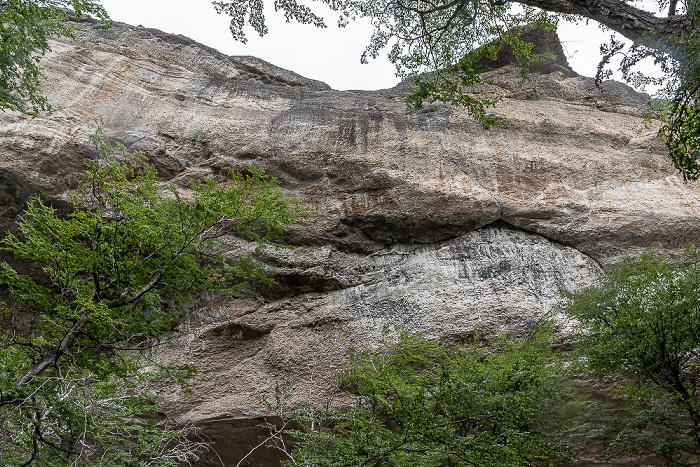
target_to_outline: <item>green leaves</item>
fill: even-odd
[[[544,58],[529,54],[533,45],[519,40],[520,29],[527,24],[550,30],[556,28],[557,16],[526,6],[516,11],[508,3],[494,2],[460,1],[437,3],[422,0],[405,2],[364,0],[321,0],[339,14],[338,25],[342,27],[359,18],[370,18],[375,29],[361,58],[363,64],[370,58],[376,58],[384,48],[389,47],[389,59],[396,65],[397,76],[411,80],[414,84],[407,97],[407,104],[415,110],[424,110],[427,103],[443,102],[466,108],[470,115],[488,129],[496,123],[486,117],[486,109],[495,105],[500,99],[476,99],[469,94],[469,87],[482,82],[481,74],[487,68],[476,63],[483,58],[493,57],[501,46],[509,46],[525,73],[529,65]],[[248,24],[261,36],[267,33],[263,12],[264,2],[260,0],[239,0],[214,3],[219,13],[231,15],[231,30],[234,38],[245,43],[245,28]],[[288,21],[292,19],[304,24],[326,27],[323,19],[295,0],[275,0],[275,10],[282,9]]]
[[[153,397],[143,389],[151,379],[167,376],[183,383],[191,368],[160,368],[150,349],[168,336],[189,303],[205,291],[230,294],[240,292],[251,277],[269,283],[264,266],[255,259],[255,253],[268,245],[280,246],[277,239],[293,222],[307,214],[295,200],[284,197],[276,180],[267,178],[262,170],[250,169],[246,175],[231,173],[223,187],[211,181],[193,182],[186,197],[173,186],[158,181],[156,170],[138,154],[131,154],[121,145],[112,146],[96,134],[94,138],[100,158],[88,162],[85,174],[72,198],[73,210],[63,217],[38,197],[33,198],[18,225],[19,235],[8,234],[0,243],[0,248],[42,268],[39,278],[18,274],[8,263],[0,263],[0,285],[6,289],[8,298],[0,307],[0,429],[0,459],[16,456],[18,465],[39,458],[46,465],[65,465],[60,458],[81,465],[170,465],[193,458],[203,445],[183,441],[186,432],[138,421],[155,407]],[[218,242],[225,236],[236,236],[253,243],[255,251],[223,252]],[[166,450],[173,446],[184,446],[190,446],[177,456]]]
[[[697,34],[698,22],[700,18],[700,7],[693,3],[682,4],[684,11],[673,31],[652,31],[628,46],[612,37],[609,44],[601,46],[601,59],[596,77],[596,83],[611,76],[612,72],[608,67],[611,59],[617,56],[620,60],[619,69],[624,80],[643,92],[646,85],[660,86],[655,101],[646,118],[657,118],[663,121],[658,134],[667,146],[672,162],[686,181],[697,180],[700,176],[700,119],[697,114],[700,97],[700,39]],[[653,61],[660,73],[655,76],[651,76],[636,70],[637,64]]]
[[[435,110],[435,103],[445,103],[463,108],[487,130],[497,123],[487,116],[487,110],[499,102],[499,98],[475,97],[473,86],[483,82],[481,76],[487,69],[483,59],[495,59],[500,48],[507,47],[513,53],[525,78],[531,65],[549,57],[531,53],[533,45],[518,38],[523,27],[529,25],[545,30],[555,30],[560,19],[580,21],[583,16],[600,22],[634,40],[630,47],[612,38],[610,44],[601,47],[601,59],[596,76],[597,83],[611,76],[610,64],[613,57],[621,58],[619,68],[624,80],[643,92],[645,85],[664,86],[648,116],[661,119],[663,123],[659,135],[667,146],[672,161],[686,181],[700,179],[700,119],[698,115],[698,97],[700,89],[700,41],[697,34],[700,15],[700,6],[691,2],[673,2],[674,17],[665,21],[642,9],[631,7],[624,2],[613,2],[603,8],[595,2],[551,3],[530,0],[524,2],[459,0],[439,2],[424,0],[319,0],[339,14],[337,24],[342,27],[359,18],[368,18],[375,29],[360,60],[365,63],[389,48],[388,57],[396,67],[396,75],[412,81],[407,97],[407,105],[416,111]],[[231,15],[231,30],[235,39],[246,42],[244,29],[249,25],[262,36],[267,33],[263,11],[264,0],[214,1],[217,11]],[[324,20],[296,0],[275,0],[275,8],[283,10],[287,19],[326,28]],[[653,76],[637,70],[635,66],[651,58],[662,74]],[[669,7],[669,1],[658,1],[660,8]],[[611,14],[617,8],[624,8],[625,14]]]
[[[52,36],[62,36],[73,37],[78,29],[74,24],[67,23],[68,15],[64,9],[72,8],[78,18],[83,15],[97,16],[109,26],[109,16],[96,0],[4,0],[0,6],[0,110],[8,109],[32,114],[51,109],[48,101],[40,92],[40,79],[39,60],[49,49],[48,38]]]
[[[18,390],[12,388],[13,384],[4,371],[0,377],[0,390],[4,396],[0,411],[3,431],[0,441],[3,465],[22,465],[29,462],[41,466],[89,465],[93,466],[154,465],[175,467],[184,461],[196,459],[197,455],[207,449],[206,443],[197,440],[196,431],[191,427],[177,427],[148,419],[157,407],[153,404],[154,396],[145,389],[147,382],[157,375],[143,370],[144,361],[137,356],[129,357],[122,355],[119,365],[130,372],[123,376],[113,374],[108,376],[91,373],[88,368],[78,369],[62,366],[64,372],[58,375],[44,376],[40,384]],[[4,339],[0,343],[0,366],[5,369],[22,363],[21,351]]]
[[[698,111],[698,86],[693,91],[688,93],[681,91],[672,102],[668,111],[665,115],[665,124],[659,129],[659,134],[666,145],[675,167],[679,169],[685,181],[699,180],[700,176],[700,115]]]
[[[245,44],[247,40],[244,29],[248,24],[261,36],[266,35],[268,31],[265,21],[263,0],[236,0],[232,1],[212,1],[218,14],[225,14],[231,17],[230,28],[233,38]],[[275,0],[274,5],[275,11],[282,10],[288,23],[293,20],[303,24],[311,24],[317,27],[326,28],[323,18],[313,13],[310,8],[293,0]]]
[[[697,428],[700,421],[700,361],[698,354],[700,343],[700,257],[696,250],[688,249],[678,262],[672,262],[655,252],[648,252],[636,259],[628,258],[615,270],[605,275],[599,283],[574,294],[568,294],[564,311],[579,322],[576,338],[585,366],[599,376],[613,379],[626,407],[613,432],[613,447],[637,451],[650,451],[664,457],[673,465],[695,465],[700,457],[700,433]]]
[[[505,335],[488,348],[475,343],[473,348],[449,347],[417,336],[401,335],[396,343],[388,344],[378,352],[353,355],[340,381],[343,389],[357,395],[357,403],[351,409],[320,411],[309,417],[303,410],[298,412],[296,420],[304,428],[290,433],[300,441],[289,465],[363,466],[443,466],[447,465],[512,466],[535,465],[545,461],[567,459],[571,448],[561,427],[568,422],[574,431],[584,428],[566,414],[586,412],[588,402],[576,395],[564,377],[564,363],[551,348],[551,330],[542,325],[525,340]]]

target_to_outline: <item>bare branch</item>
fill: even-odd
[[[441,11],[447,10],[453,7],[458,5],[457,10],[461,9],[469,0],[454,0],[448,3],[443,5],[439,5],[432,8],[423,10],[405,5],[401,0],[397,0],[396,3],[399,7],[405,10],[414,12],[422,16],[427,15]]]
[[[150,282],[143,286],[141,290],[137,293],[128,299],[110,303],[106,305],[108,309],[113,309],[122,306],[126,305],[131,304],[137,301],[156,286],[162,276],[162,272],[158,271]]]

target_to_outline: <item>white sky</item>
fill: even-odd
[[[252,30],[248,32],[248,43],[244,45],[233,40],[230,33],[228,16],[216,14],[210,0],[101,0],[113,20],[184,35],[229,55],[251,55],[307,77],[328,83],[332,88],[340,90],[355,89],[380,89],[394,86],[398,81],[394,67],[384,55],[366,65],[360,64],[360,56],[369,41],[372,29],[368,21],[352,23],[344,29],[335,27],[337,15],[323,5],[317,4],[312,5],[315,12],[323,14],[329,27],[325,31],[310,25],[286,24],[282,13],[277,13],[271,8],[265,12],[270,33],[261,38]],[[558,31],[568,60],[574,70],[585,76],[594,76],[599,58],[599,47],[602,42],[607,42],[612,32],[602,32],[592,21],[590,25],[563,24]]]

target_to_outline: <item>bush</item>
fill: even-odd
[[[302,408],[291,416],[302,428],[288,432],[299,442],[286,465],[360,466],[515,466],[538,465],[546,461],[568,459],[579,436],[587,434],[588,426],[576,417],[588,413],[591,403],[578,395],[565,376],[565,363],[552,348],[552,330],[546,326],[540,326],[526,338],[502,336],[491,346],[476,344],[471,348],[451,347],[416,336],[402,334],[396,343],[386,345],[381,351],[354,355],[341,378],[341,388],[357,395],[357,403],[347,410],[333,409],[317,411]],[[281,406],[279,394],[274,408],[278,411]]]
[[[610,433],[611,449],[653,453],[664,457],[670,465],[697,465],[700,461],[700,357],[700,256],[696,250],[688,248],[679,260],[674,262],[653,251],[647,252],[638,258],[628,258],[615,270],[605,275],[598,284],[567,296],[563,311],[579,322],[575,336],[584,367],[594,374],[607,380],[620,398],[622,409]]]

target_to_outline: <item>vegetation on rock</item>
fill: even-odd
[[[568,459],[573,447],[593,431],[585,419],[595,412],[593,404],[578,394],[566,376],[565,362],[552,347],[552,330],[544,324],[534,329],[526,339],[503,335],[491,346],[476,344],[472,347],[451,347],[413,335],[401,335],[397,342],[385,345],[380,351],[354,355],[341,376],[340,387],[356,396],[356,403],[349,409],[328,409],[316,411],[311,408],[303,408],[285,414],[284,393],[279,391],[271,407],[283,420],[292,419],[303,428],[287,432],[299,441],[285,465],[362,466],[390,465],[395,466],[516,466],[539,465],[543,462]]]
[[[628,258],[620,267],[605,275],[599,283],[567,296],[564,311],[579,323],[574,337],[585,369],[600,377],[607,379],[623,404],[623,409],[612,426],[611,448],[626,451],[654,453],[666,459],[669,465],[696,465],[700,460],[700,314],[700,253],[689,248],[678,261],[672,262],[656,253],[648,252],[636,259]]]
[[[50,106],[40,90],[39,80],[41,75],[39,67],[39,60],[49,49],[48,40],[50,36],[59,36],[74,37],[78,29],[75,23],[67,22],[68,15],[65,9],[72,8],[77,16],[86,15],[96,16],[109,25],[109,16],[97,0],[1,0],[0,5],[0,110],[7,109],[36,114],[40,111],[50,110]]]
[[[609,64],[612,57],[621,56],[620,70],[627,81],[642,89],[648,84],[663,85],[659,94],[663,124],[659,133],[666,144],[673,162],[687,181],[700,178],[700,119],[697,108],[700,97],[700,7],[695,1],[661,0],[637,4],[624,0],[444,0],[440,1],[424,0],[320,0],[339,14],[338,25],[343,26],[358,18],[369,18],[375,29],[361,60],[377,57],[383,48],[390,47],[389,58],[396,66],[398,75],[412,79],[415,85],[408,97],[409,105],[422,110],[425,102],[440,101],[464,107],[487,128],[495,123],[486,116],[486,109],[496,103],[497,99],[478,100],[469,95],[468,86],[483,82],[481,75],[487,68],[483,59],[494,59],[503,46],[509,46],[525,73],[530,65],[548,57],[532,53],[533,45],[520,39],[520,33],[526,24],[553,31],[561,19],[593,20],[632,41],[629,47],[613,38],[607,46],[602,47],[597,80],[610,76]],[[218,10],[232,16],[231,27],[234,37],[243,40],[246,23],[262,36],[267,32],[263,11],[263,2],[259,0],[214,1]],[[307,7],[294,0],[275,2],[275,8],[283,10],[287,18],[324,27],[325,23]],[[634,67],[649,57],[659,67],[661,77],[646,75]],[[665,17],[658,17],[654,9],[667,12]]]
[[[176,429],[142,418],[157,409],[146,384],[155,378],[172,378],[182,383],[194,370],[188,367],[164,367],[154,358],[153,349],[165,341],[187,306],[204,291],[235,294],[252,278],[267,282],[264,265],[255,260],[255,250],[225,257],[217,243],[225,234],[248,240],[259,249],[274,243],[281,233],[305,213],[294,199],[285,199],[276,180],[266,178],[262,170],[252,170],[247,174],[232,173],[224,188],[211,181],[193,181],[187,199],[172,185],[158,183],[156,170],[137,154],[129,154],[123,146],[114,147],[95,134],[99,158],[87,161],[87,171],[71,199],[74,210],[63,216],[37,196],[32,199],[18,225],[19,235],[8,233],[0,247],[37,272],[31,276],[20,274],[8,263],[0,263],[0,287],[5,299],[0,305],[0,465],[177,465],[194,457],[204,446],[187,440],[187,429]]]
[[[340,389],[357,397],[352,407],[317,409],[310,406],[287,411],[285,386],[278,387],[275,399],[266,405],[284,421],[284,428],[273,433],[267,443],[285,452],[288,466],[378,466],[382,465],[523,466],[576,458],[575,448],[593,434],[606,443],[608,455],[631,454],[660,456],[668,466],[692,466],[700,462],[700,299],[700,252],[689,247],[675,262],[651,250],[638,258],[627,258],[618,268],[603,275],[599,283],[566,295],[560,310],[575,321],[574,351],[564,358],[554,350],[552,328],[537,326],[526,339],[502,335],[493,346],[449,347],[417,336],[401,335],[397,342],[386,345],[378,351],[354,355],[340,376]],[[581,395],[573,383],[585,373],[604,383],[603,391],[610,392],[613,402],[597,403]],[[294,451],[283,443],[282,431],[298,440]],[[288,429],[295,422],[300,429]]]

